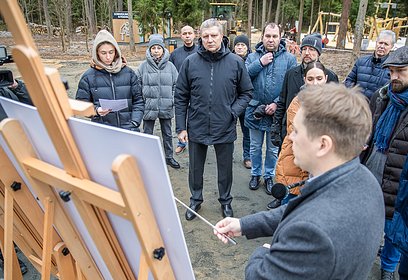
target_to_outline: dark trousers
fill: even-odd
[[[245,117],[245,110],[244,113],[239,116],[239,119],[242,133],[243,137],[242,143],[243,153],[243,159],[246,160],[250,160],[250,135],[249,128],[245,127],[244,123]]]
[[[399,268],[399,274],[400,280],[408,280],[408,255],[402,254],[401,255],[401,256]]]
[[[189,141],[189,186],[191,194],[190,203],[199,204],[203,202],[203,176],[208,147],[207,145],[202,144]],[[218,179],[219,201],[223,206],[231,203],[232,197],[230,193],[231,189],[233,176],[232,175],[232,167],[233,157],[234,143],[227,143],[223,144],[215,144],[214,146],[216,155]]]
[[[163,145],[165,154],[165,158],[168,159],[173,158],[173,149],[172,138],[172,134],[171,125],[172,127],[171,119],[163,119],[159,119],[162,135]],[[143,120],[143,129],[144,133],[148,134],[153,135],[153,131],[155,123],[155,120]]]

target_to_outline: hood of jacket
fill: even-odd
[[[149,65],[150,65],[154,68],[161,69],[163,69],[168,61],[169,61],[170,55],[169,51],[165,48],[163,49],[163,54],[159,63],[157,65],[153,58],[149,49],[146,50],[146,59]]]
[[[118,44],[114,38],[109,32],[105,30],[100,30],[96,36],[93,45],[92,52],[92,56],[91,67],[99,69],[103,69],[110,73],[118,73],[126,64],[126,60],[122,57],[120,48],[119,48]],[[116,56],[111,65],[107,65],[100,60],[97,54],[97,47],[102,43],[109,43],[115,47],[116,51]]]
[[[199,37],[198,44],[198,48],[197,53],[200,55],[205,59],[209,61],[215,61],[219,60],[223,57],[230,53],[230,51],[228,47],[229,41],[229,39],[225,36],[223,36],[221,47],[217,52],[213,53],[205,49],[202,43],[202,39],[200,38]]]

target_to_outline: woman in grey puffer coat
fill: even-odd
[[[146,60],[137,68],[137,73],[141,80],[142,86],[142,93],[145,104],[145,109],[143,119],[143,127],[144,133],[153,134],[153,130],[156,118],[159,118],[162,134],[164,150],[167,164],[172,167],[177,169],[181,167],[173,157],[172,130],[172,123],[171,121],[174,116],[174,91],[178,73],[175,66],[169,60],[170,55],[164,44],[162,35],[156,34],[152,34],[149,39],[148,49],[146,51]]]

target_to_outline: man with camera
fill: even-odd
[[[265,137],[266,139],[266,152],[264,164],[264,181],[267,193],[271,195],[271,190],[275,173],[275,166],[277,158],[278,148],[272,144],[271,140],[270,131],[272,123],[272,117],[277,107],[277,103],[286,71],[296,66],[296,58],[291,54],[286,51],[285,42],[281,40],[279,27],[274,23],[267,23],[262,33],[262,41],[256,45],[256,49],[254,53],[249,54],[245,63],[254,88],[253,97],[248,106],[245,113],[245,126],[249,128],[250,132],[250,155],[252,164],[251,173],[251,178],[249,184],[249,189],[254,190],[259,188],[261,179],[263,166],[262,155],[262,148]]]

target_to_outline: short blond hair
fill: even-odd
[[[372,126],[372,115],[365,97],[358,88],[354,88],[350,89],[341,84],[330,83],[322,86],[309,86],[300,92],[298,96],[304,115],[303,123],[307,130],[308,136],[311,138],[319,137],[323,135],[327,135],[334,141],[334,150],[337,155],[344,159],[349,160],[359,155],[363,148],[370,134]]]

